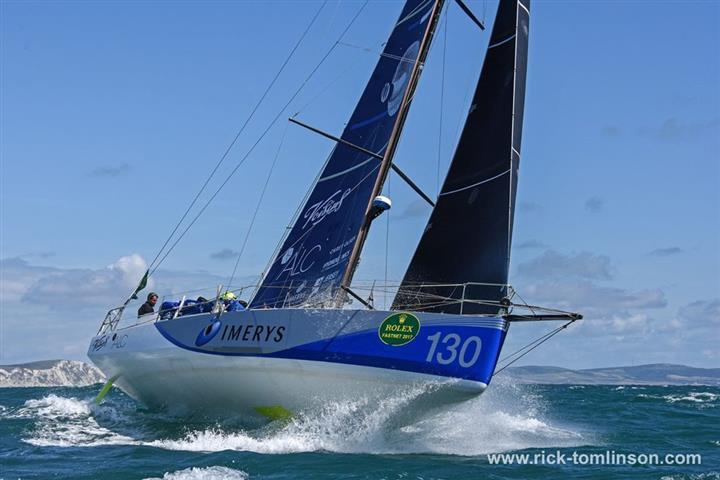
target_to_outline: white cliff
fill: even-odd
[[[0,387],[40,387],[63,386],[85,386],[104,382],[105,378],[101,371],[93,366],[82,361],[66,360],[50,360],[21,364],[0,366]]]

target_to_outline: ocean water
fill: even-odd
[[[79,388],[0,388],[0,479],[70,478],[75,479],[389,479],[503,479],[558,478],[607,479],[621,478],[684,479],[720,479],[720,388],[703,386],[619,386],[515,385],[499,377],[482,397],[420,418],[408,410],[414,392],[401,392],[377,405],[361,398],[330,404],[287,421],[258,426],[241,425],[230,416],[221,422],[190,420],[147,410],[115,388],[100,406],[91,403],[101,385]],[[660,465],[639,457],[643,464],[588,464],[590,454],[599,454],[612,463],[614,455],[638,455],[699,454],[700,465]],[[499,453],[535,456],[534,465],[494,464],[488,454]]]

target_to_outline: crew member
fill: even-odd
[[[227,291],[218,297],[221,305],[221,309],[224,311],[230,312],[234,311],[245,310],[246,303],[238,299],[238,298],[233,292]],[[245,305],[242,304],[245,303]]]
[[[237,299],[237,297],[234,293],[230,291],[225,292],[219,296],[219,299],[226,302],[232,301]]]
[[[156,304],[158,299],[158,295],[154,292],[150,292],[147,297],[147,301],[142,305],[140,307],[138,311],[138,317],[142,316],[147,314],[154,313],[154,307]]]

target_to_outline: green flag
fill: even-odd
[[[137,294],[147,286],[147,283],[149,274],[149,270],[146,270],[146,271],[139,284],[132,295],[131,294],[131,299],[136,299],[138,298]]]

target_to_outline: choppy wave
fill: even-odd
[[[249,477],[247,473],[242,471],[220,466],[212,466],[203,468],[194,467],[172,472],[166,472],[162,478],[156,477],[147,478],[143,480],[247,480]]]
[[[36,420],[35,429],[32,436],[23,440],[28,443],[38,446],[58,446],[62,447],[77,446],[90,446],[126,444],[135,442],[133,438],[119,434],[98,424],[96,417],[100,418],[105,417],[117,420],[122,418],[113,408],[93,405],[89,399],[81,400],[51,394],[40,399],[26,400],[24,407],[11,414],[13,418],[30,418]]]
[[[116,397],[99,406],[93,404],[90,398],[82,399],[52,395],[28,401],[12,415],[33,419],[34,426],[22,441],[37,446],[89,446],[126,444],[173,450],[208,452],[232,450],[271,454],[320,451],[344,453],[429,453],[469,455],[528,448],[561,447],[592,443],[590,438],[545,416],[543,401],[530,386],[515,386],[498,382],[480,397],[434,414],[421,417],[414,415],[412,401],[424,392],[419,388],[400,392],[379,402],[363,398],[328,403],[320,408],[299,414],[286,422],[277,422],[255,429],[232,428],[225,425],[185,427],[183,421],[176,421],[171,428],[152,429],[146,426],[157,418],[128,402],[118,402]]]
[[[710,392],[689,392],[686,394],[669,394],[663,395],[639,394],[637,398],[660,399],[664,400],[668,403],[672,403],[683,402],[687,403],[710,404],[712,405],[718,403],[716,402],[720,397],[720,395]]]
[[[669,475],[661,477],[660,476],[660,480],[720,480],[720,472],[706,472],[708,473],[690,474],[685,474]]]

